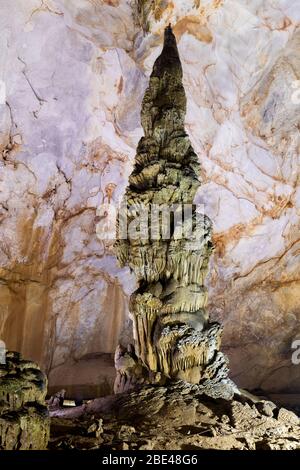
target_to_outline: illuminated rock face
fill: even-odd
[[[149,382],[158,382],[179,379],[200,385],[210,396],[232,398],[235,388],[228,378],[227,360],[219,350],[221,329],[219,324],[210,322],[205,308],[207,303],[207,290],[204,285],[209,259],[212,249],[210,220],[203,215],[197,219],[196,206],[192,204],[199,184],[198,176],[200,171],[198,160],[184,129],[184,122],[186,110],[186,99],[182,81],[182,69],[174,34],[170,26],[165,29],[163,51],[155,62],[142,105],[141,119],[145,135],[139,142],[133,171],[129,178],[129,186],[125,193],[124,214],[120,213],[118,227],[120,233],[124,223],[124,215],[128,226],[127,237],[116,242],[117,254],[121,264],[130,266],[138,281],[138,289],[131,295],[131,311],[133,319],[135,351],[122,353],[117,349],[116,360],[117,374],[115,392],[121,392],[146,381],[149,373]],[[143,230],[141,218],[148,214],[147,227]],[[132,373],[133,361],[137,365]],[[133,223],[136,230],[129,230]]]
[[[291,362],[291,343],[299,336],[299,230],[300,212],[299,167],[299,58],[298,0],[272,2],[218,1],[129,2],[141,6],[137,10],[125,0],[106,2],[91,0],[21,0],[2,0],[1,5],[0,79],[6,81],[6,105],[0,103],[0,279],[0,339],[4,339],[9,349],[22,351],[24,356],[36,360],[49,372],[50,386],[68,387],[60,378],[78,382],[80,376],[70,377],[73,363],[84,369],[85,357],[113,353],[121,332],[131,332],[128,316],[128,299],[136,287],[128,268],[119,270],[111,245],[102,243],[96,236],[97,206],[109,198],[117,205],[125,190],[142,130],[140,120],[141,103],[155,59],[160,54],[164,27],[171,21],[180,53],[187,104],[185,128],[201,164],[202,183],[194,200],[205,205],[205,212],[214,224],[213,241],[215,248],[206,282],[210,317],[225,326],[221,345],[230,358],[231,375],[239,385],[252,389],[258,387],[268,391],[300,393],[300,366]],[[122,334],[122,342],[127,344],[129,334]]]

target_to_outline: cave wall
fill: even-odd
[[[63,385],[64,369],[79,361],[113,353],[119,337],[125,343],[129,337],[128,298],[136,283],[129,271],[118,267],[111,243],[104,243],[96,236],[97,208],[103,202],[121,200],[131,171],[137,143],[142,134],[139,115],[142,98],[153,63],[161,48],[164,27],[170,20],[176,35],[184,73],[184,85],[188,100],[186,128],[202,165],[202,185],[196,197],[214,223],[215,248],[208,281],[210,315],[224,324],[223,349],[230,357],[232,376],[241,386],[279,392],[300,392],[300,367],[291,363],[291,342],[300,336],[300,204],[299,165],[300,46],[299,9],[296,1],[231,0],[195,1],[55,0],[3,0],[0,5],[1,36],[0,53],[0,142],[2,155],[0,163],[0,336],[10,349],[21,351],[24,356],[38,361],[50,375],[50,385]]]

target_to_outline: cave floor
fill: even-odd
[[[234,396],[233,400],[214,399],[199,393],[194,389],[180,385],[170,387],[145,387],[138,391],[95,399],[79,407],[61,408],[51,411],[51,436],[49,448],[65,450],[69,449],[90,450],[104,449],[115,450],[197,450],[205,449],[226,450],[289,450],[300,449],[300,421],[296,414],[284,408],[279,408],[271,401],[255,399],[243,394]]]

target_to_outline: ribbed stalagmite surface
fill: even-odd
[[[138,280],[138,288],[131,297],[131,310],[134,328],[135,347],[125,352],[118,348],[116,355],[117,377],[115,391],[130,389],[135,383],[163,382],[169,380],[181,380],[197,384],[213,396],[232,397],[235,387],[228,378],[227,358],[219,351],[222,327],[216,323],[210,323],[206,310],[207,294],[204,282],[207,272],[209,257],[212,251],[211,233],[212,225],[208,217],[200,214],[193,201],[199,182],[200,166],[184,127],[186,108],[186,97],[182,82],[182,70],[175,37],[170,26],[166,28],[162,53],[156,60],[142,104],[141,118],[144,134],[138,145],[135,164],[124,199],[124,208],[119,217],[119,238],[116,244],[118,258],[122,265],[128,264]],[[123,231],[125,219],[128,229],[126,238]]]
[[[45,398],[47,390],[47,380],[45,376],[34,362],[22,360],[19,354],[15,352],[10,352],[6,354],[6,360],[5,364],[0,364],[0,450],[43,450],[47,448],[50,429],[50,423],[48,415],[48,411],[45,402]]]

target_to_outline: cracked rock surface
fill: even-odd
[[[300,449],[300,419],[292,412],[283,408],[279,408],[272,402],[249,398],[243,395],[237,395],[230,401],[220,399],[215,400],[200,393],[197,387],[182,382],[178,382],[169,387],[144,387],[138,391],[97,399],[81,407],[70,409],[62,409],[52,413],[50,449],[76,449],[155,450],[195,450],[199,449],[248,450],[283,450]]]
[[[42,450],[46,449],[48,444],[50,424],[47,407],[45,401],[47,390],[47,379],[35,362],[23,360],[18,353],[12,352],[6,353],[6,364],[0,364],[0,450]]]

